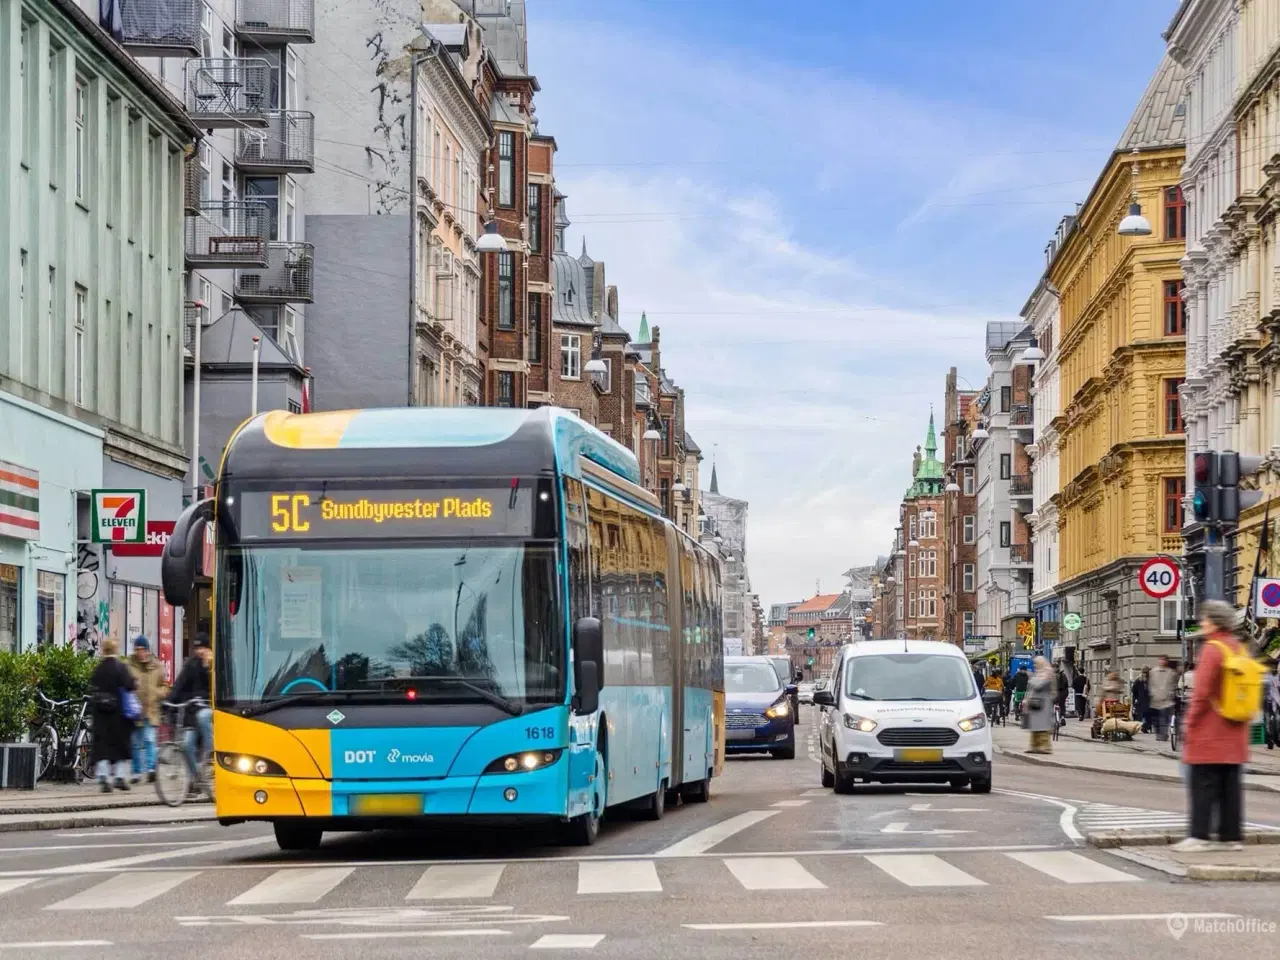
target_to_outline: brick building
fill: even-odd
[[[947,574],[943,590],[944,604],[942,623],[942,636],[959,644],[976,633],[977,581],[977,467],[970,438],[978,390],[958,390],[956,367],[952,367],[947,375],[944,402],[943,456],[946,481],[943,517]]]
[[[849,639],[848,594],[819,594],[797,604],[789,610],[785,629],[786,651],[790,656],[795,670],[808,680],[829,673],[839,646]],[[815,634],[809,636],[811,628]]]
[[[945,506],[944,483],[944,465],[936,458],[937,448],[934,420],[931,413],[923,454],[918,447],[913,464],[913,482],[904,495],[900,515],[905,537],[905,580],[902,585],[905,599],[904,635],[910,639],[945,639],[942,620],[947,568],[945,560],[945,531],[942,513]]]

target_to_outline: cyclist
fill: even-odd
[[[192,777],[190,791],[193,795],[198,794],[202,766],[212,747],[212,721],[210,667],[212,652],[207,635],[199,634],[195,644],[195,652],[184,664],[169,694],[170,702],[181,704],[199,701],[200,705],[193,715],[189,709],[183,712],[185,726],[184,744],[187,761]]]
[[[1013,698],[1012,696],[1014,717],[1020,717],[1022,705],[1029,683],[1030,677],[1025,667],[1020,667],[1012,680]]]

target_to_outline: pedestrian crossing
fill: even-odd
[[[1163,811],[1137,807],[1090,802],[1082,804],[1078,809],[1075,818],[1077,827],[1086,833],[1117,830],[1160,832],[1165,831],[1183,832],[1187,827],[1186,813]],[[1260,824],[1248,823],[1246,829],[1254,831],[1274,831],[1280,828]]]
[[[81,888],[68,894],[65,878],[55,883],[40,877],[0,878],[0,912],[34,909],[54,911],[131,911],[175,900],[189,913],[197,903],[251,911],[333,906],[369,885],[359,877],[375,872],[381,900],[416,907],[486,901],[513,902],[550,895],[570,899],[645,897],[696,889],[724,896],[849,889],[916,889],[1133,883],[1144,879],[1073,849],[1014,851],[715,857],[679,859],[616,859],[497,863],[456,863],[414,867],[393,864],[346,866],[299,866],[235,871],[154,869],[77,877]],[[58,894],[54,903],[31,902],[46,892]]]

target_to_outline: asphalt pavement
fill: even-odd
[[[161,824],[0,834],[0,957],[259,958],[299,953],[318,958],[421,956],[482,960],[522,956],[601,954],[611,958],[724,957],[978,958],[1134,955],[1156,948],[1165,956],[1272,957],[1280,946],[1276,884],[1179,881],[1080,842],[1090,824],[1140,816],[1175,823],[1184,801],[1176,784],[1033,766],[1005,756],[996,760],[994,793],[864,787],[844,798],[819,787],[818,767],[803,745],[796,760],[731,759],[710,804],[677,806],[658,822],[614,815],[592,849],[557,847],[536,831],[413,831],[329,836],[316,854],[281,854],[268,828],[256,825]],[[1280,796],[1249,794],[1247,815],[1259,827],[1280,827]]]

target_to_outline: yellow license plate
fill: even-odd
[[[379,795],[361,795],[352,797],[350,803],[350,814],[356,816],[410,816],[419,815],[424,812],[424,800],[422,795],[406,794],[383,794]]]
[[[943,751],[938,749],[913,748],[915,749],[903,749],[896,752],[896,759],[903,762],[924,763],[940,762],[943,758]]]

